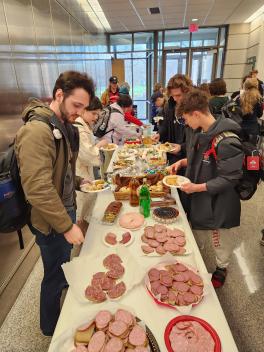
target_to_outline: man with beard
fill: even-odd
[[[67,285],[61,265],[70,260],[70,255],[73,244],[81,244],[84,239],[83,233],[75,223],[76,212],[75,189],[81,180],[75,177],[75,163],[78,152],[78,131],[71,125],[89,103],[94,96],[94,83],[86,74],[70,71],[60,74],[53,90],[53,100],[49,106],[36,99],[31,100],[23,113],[23,118],[25,125],[21,127],[17,134],[15,144],[15,150],[20,171],[22,185],[26,198],[32,207],[30,228],[36,239],[36,243],[39,245],[44,268],[44,277],[41,285],[40,304],[40,327],[44,335],[49,336],[53,334],[60,312],[60,300],[62,291]]]

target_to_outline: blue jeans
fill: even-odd
[[[67,283],[61,265],[66,262],[70,261],[70,257],[72,245],[67,242],[63,234],[59,234],[53,230],[49,235],[45,235],[30,225],[31,232],[36,236],[36,242],[40,249],[44,270],[44,276],[41,284],[40,301],[40,327],[44,335],[52,335],[55,329],[60,313],[60,300],[63,288],[67,287]],[[76,213],[75,210],[68,212],[74,223],[76,222]]]

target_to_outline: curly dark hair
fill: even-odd
[[[226,82],[221,78],[216,78],[218,79],[214,79],[209,85],[210,94],[213,96],[225,95],[227,91],[226,84]]]
[[[85,110],[90,111],[98,110],[102,110],[103,108],[103,106],[99,98],[95,96],[91,101],[89,105],[89,106],[86,107]]]
[[[186,94],[177,108],[177,116],[183,116],[184,113],[191,113],[195,111],[199,111],[205,113],[209,113],[209,102],[208,95],[206,92],[202,91],[199,89],[193,89],[193,90]]]
[[[183,93],[185,93],[189,92],[192,87],[192,80],[186,75],[180,74],[176,74],[170,78],[167,85],[167,91],[169,96],[170,94],[171,89],[181,88],[179,89],[181,89]]]
[[[93,79],[86,74],[87,73],[82,73],[75,71],[66,71],[62,73],[61,73],[57,79],[53,90],[53,99],[55,99],[56,91],[61,88],[63,92],[65,97],[71,95],[72,91],[77,88],[83,88],[89,95],[91,99],[93,99],[95,95],[95,87]]]

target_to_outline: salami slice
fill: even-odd
[[[154,268],[153,268],[149,270],[148,275],[150,282],[159,280],[160,276],[160,271],[158,269]]]
[[[124,347],[123,343],[121,339],[116,337],[112,337],[107,343],[104,349],[104,352],[122,352]]]
[[[184,282],[185,280],[185,278],[183,274],[180,273],[178,274],[173,275],[173,279],[178,282]]]
[[[192,285],[190,289],[191,293],[193,293],[193,294],[201,296],[203,293],[203,287],[194,285]]]
[[[144,230],[144,235],[149,239],[153,239],[155,238],[155,234],[154,227],[150,226],[146,226]]]
[[[94,302],[98,302],[98,303],[102,302],[106,300],[106,295],[104,292],[101,288],[102,287],[94,286],[88,286],[85,291],[85,297],[89,300]]]
[[[183,294],[183,298],[186,303],[187,304],[191,304],[197,301],[197,298],[196,297],[193,293],[187,292]]]
[[[126,286],[124,282],[122,281],[116,285],[110,290],[109,289],[108,294],[109,298],[113,299],[118,298],[123,295],[126,291]]]
[[[190,280],[191,280],[193,284],[199,285],[203,285],[203,281],[201,277],[197,274],[193,273],[195,272],[190,271]]]
[[[112,265],[110,270],[106,273],[106,276],[113,279],[118,279],[122,277],[124,275],[125,269],[121,264],[117,263]]]
[[[122,263],[122,261],[120,257],[116,254],[112,254],[108,255],[103,261],[103,265],[108,269],[111,269],[113,265]]]
[[[109,324],[109,332],[113,335],[117,337],[121,337],[128,329],[128,325],[124,322],[120,320],[116,321],[114,321]]]
[[[161,284],[160,285],[157,289],[158,294],[164,295],[168,293],[168,288],[165,286]]]
[[[107,233],[107,236],[106,234],[105,239],[106,243],[110,244],[111,245],[116,245],[117,243],[117,241],[116,234],[109,232],[111,233]]]
[[[171,287],[173,283],[173,281],[172,277],[168,276],[161,276],[160,281],[160,283],[167,287]]]
[[[88,323],[84,324],[81,326],[77,328],[77,332],[78,331],[82,332],[87,330],[94,324],[94,320],[92,320]]]
[[[143,236],[142,234],[141,239],[143,243],[148,243],[148,238],[144,235]]]
[[[128,340],[130,344],[136,347],[139,346],[143,346],[146,344],[147,338],[146,333],[144,329],[138,325],[134,326],[129,335],[129,339]]]
[[[174,264],[171,266],[173,270],[173,271],[177,273],[178,272],[183,272],[188,270],[188,268],[184,265],[180,263],[175,263],[177,264]]]
[[[97,331],[92,337],[88,345],[88,352],[101,352],[101,351],[105,344],[106,336],[104,332],[102,331]]]
[[[188,291],[190,288],[190,286],[184,282],[180,282],[174,281],[172,285],[173,289],[175,289],[177,291],[182,292],[180,293],[188,292]]]
[[[142,245],[141,247],[142,251],[146,254],[149,254],[154,252],[154,248],[153,248],[148,245]]]
[[[118,320],[122,321],[128,325],[126,326],[132,326],[134,322],[134,316],[129,312],[123,309],[119,309],[115,314],[115,320],[118,321]]]
[[[177,253],[179,250],[179,246],[177,244],[165,243],[164,246],[164,248],[166,251],[173,252]]]
[[[107,310],[103,310],[96,314],[95,321],[97,329],[101,330],[106,328],[110,322],[112,318],[112,314],[108,311]]]
[[[122,241],[121,239],[120,243],[125,244],[126,244],[131,240],[131,236],[130,232],[125,232],[122,236]]]
[[[105,277],[105,273],[103,272],[98,272],[94,274],[93,277],[93,278],[97,279],[101,279],[101,278]]]
[[[167,252],[166,251],[162,245],[161,245],[157,247],[156,250],[157,254],[162,255],[163,255]]]
[[[104,277],[101,281],[101,286],[102,290],[107,291],[111,289],[115,286],[116,282],[116,280],[109,277]]]
[[[153,248],[157,248],[160,244],[158,241],[149,239],[148,242],[149,246]]]
[[[187,243],[186,242],[185,238],[181,237],[176,237],[175,239],[175,243],[180,246],[182,247],[183,246]]]
[[[162,232],[161,234],[157,234],[156,237],[156,241],[160,242],[161,243],[166,243],[164,242],[168,241],[168,236],[163,234]]]

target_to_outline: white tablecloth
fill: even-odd
[[[142,284],[126,294],[119,302],[123,305],[131,307],[138,317],[146,323],[153,333],[156,338],[162,352],[166,351],[164,340],[164,331],[169,321],[180,314],[177,310],[159,306],[155,303],[147,292]],[[190,314],[205,320],[215,328],[221,340],[223,352],[234,352],[238,351],[234,341],[229,327],[213,287],[211,286],[210,293],[204,297],[201,303],[192,309]],[[114,232],[119,228],[117,224],[110,226],[104,225],[100,223],[101,218],[108,203],[114,199],[113,195],[111,191],[99,192],[92,217],[80,255],[82,256],[95,251],[100,257],[100,251],[105,247],[101,237],[109,231]],[[82,317],[83,322],[91,309],[106,309],[110,302],[94,305],[83,305],[77,302],[70,289],[66,297],[56,329],[48,352],[60,352],[55,350],[53,341],[66,330],[72,327]],[[175,196],[180,214],[174,227],[180,227],[184,229],[188,240],[193,250],[192,254],[188,256],[176,257],[179,261],[190,263],[195,263],[198,270],[202,272],[206,272],[206,268],[203,261],[197,246],[176,192],[172,195]],[[145,257],[138,249],[138,242],[134,241],[128,248],[136,258],[146,269],[162,260],[161,257]],[[130,210],[131,208],[127,202],[123,202],[123,212]],[[140,236],[143,230],[132,233],[136,236]],[[151,224],[154,220],[148,219],[146,224]],[[97,271],[95,267],[94,271]]]

